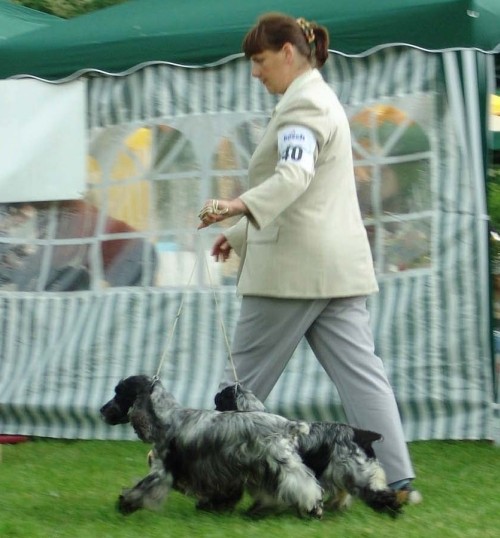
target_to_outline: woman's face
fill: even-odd
[[[283,94],[288,86],[288,67],[286,46],[278,51],[266,50],[251,56],[252,70],[252,76],[260,80],[269,92],[273,94]]]

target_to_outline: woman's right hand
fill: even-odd
[[[221,261],[224,262],[228,259],[232,248],[227,239],[222,233],[216,239],[212,247],[211,254],[217,262]]]

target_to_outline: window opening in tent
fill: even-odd
[[[431,163],[432,155],[429,140],[423,128],[408,113],[394,105],[374,104],[354,113],[350,120],[352,134],[356,184],[361,210],[368,233],[378,274],[400,273],[404,271],[424,269],[431,267],[432,207],[431,176]]]

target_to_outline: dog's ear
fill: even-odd
[[[144,376],[135,376],[133,382],[137,391],[133,402],[129,410],[128,415],[129,420],[139,438],[145,442],[153,442],[154,428],[154,424],[153,415],[151,407],[150,390],[151,392],[149,379]]]
[[[128,414],[130,422],[139,438],[145,442],[153,442],[154,427],[151,412],[144,398],[137,398],[130,410]]]

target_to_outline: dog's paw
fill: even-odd
[[[396,492],[389,488],[383,490],[375,490],[365,489],[362,493],[363,500],[373,509],[378,512],[386,513],[395,519],[402,511],[403,499],[399,492]]]
[[[136,511],[140,508],[137,504],[133,502],[124,495],[123,494],[119,496],[117,503],[117,507],[118,511],[124,515],[128,515]]]
[[[321,519],[323,515],[323,503],[319,501],[308,513],[308,515],[313,518],[317,519]]]

